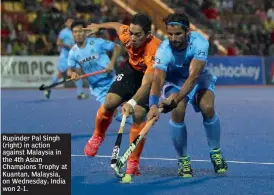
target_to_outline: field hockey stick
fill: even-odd
[[[44,91],[42,90],[47,90],[55,87],[56,86],[60,85],[64,83],[71,82],[69,81],[73,81],[76,79],[65,79],[65,80],[58,82],[52,84],[48,86],[45,86],[43,83],[39,88],[39,90]],[[104,69],[102,70],[86,74],[79,76],[79,79],[86,78],[92,76],[93,76],[107,72],[106,71],[106,69]]]
[[[125,123],[127,118],[128,117],[124,114],[122,118],[122,120],[120,124],[120,126],[116,140],[115,145],[113,149],[111,161],[111,167],[114,167],[116,164],[118,157],[120,149],[121,141],[122,141],[122,137],[124,130]]]
[[[153,125],[155,121],[155,118],[153,118],[149,121],[148,121],[144,127],[133,142],[130,145],[123,155],[116,164],[117,165],[113,166],[112,167],[116,176],[120,178],[124,177],[125,175],[125,173],[121,171],[121,168],[124,167],[125,164],[129,157],[135,149],[139,143],[146,135],[150,129]],[[161,108],[159,110],[161,113],[163,109]]]

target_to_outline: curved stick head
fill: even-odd
[[[119,169],[116,165],[112,164],[111,167],[113,170],[115,174],[118,178],[123,178],[125,176],[125,172],[122,172],[121,169]]]
[[[39,87],[39,90],[42,90],[40,91],[45,90],[45,85],[43,84]]]

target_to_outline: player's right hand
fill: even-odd
[[[174,99],[165,99],[160,102],[160,106],[158,107],[162,108],[162,113],[166,113],[171,112],[175,107],[176,109],[177,105]]]
[[[133,108],[129,103],[125,103],[122,107],[122,112],[123,116],[125,114],[127,117],[132,114],[134,109]]]
[[[99,27],[98,24],[95,24],[93,23],[89,25],[85,28],[83,28],[84,32],[85,32],[86,36],[89,36],[98,32],[99,31]]]
[[[150,108],[150,109],[147,116],[147,121],[149,121],[153,119],[154,117],[155,119],[154,123],[159,119],[160,115],[160,113],[158,107],[156,105],[152,105]]]
[[[72,72],[70,76],[71,78],[71,79],[75,80],[79,80],[80,78],[80,77],[76,72]]]
[[[177,102],[176,104],[175,100],[178,95],[178,93],[176,93],[171,95],[166,99],[164,99],[160,102],[159,106],[162,110],[162,113],[167,113],[171,111],[175,108],[177,107]]]

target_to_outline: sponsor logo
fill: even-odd
[[[233,78],[233,77],[237,78],[242,77],[246,77],[251,78],[255,80],[258,80],[260,76],[260,73],[261,69],[259,65],[257,67],[253,66],[249,66],[245,64],[242,63],[237,66],[225,66],[221,63],[217,65],[212,66],[214,65],[211,63],[209,63],[208,68],[209,71],[213,74],[218,77],[228,77]]]
[[[99,58],[99,54],[95,54],[95,55],[90,56],[80,60],[79,62],[81,65],[85,63],[86,62],[94,60]]]
[[[54,72],[55,66],[52,61],[39,61],[39,59],[35,60],[21,60],[20,57],[18,58],[9,57],[4,59],[2,57],[1,64],[1,74],[4,75],[38,75],[36,74],[43,75],[52,75]]]

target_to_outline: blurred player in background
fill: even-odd
[[[112,29],[116,30],[120,40],[126,48],[129,55],[129,59],[121,69],[121,71],[117,76],[116,80],[112,85],[107,95],[105,102],[98,111],[95,122],[96,126],[93,135],[86,145],[84,151],[87,156],[95,156],[98,150],[100,145],[104,141],[106,131],[112,120],[113,114],[116,108],[126,101],[128,102],[123,107],[128,113],[134,109],[133,118],[134,123],[133,124],[130,133],[130,143],[134,141],[134,140],[145,125],[146,116],[148,109],[148,98],[153,76],[153,61],[157,49],[160,43],[160,40],[154,37],[151,33],[151,20],[147,15],[137,14],[133,16],[129,26],[114,22],[99,24],[91,24],[85,29],[89,33],[95,33],[101,29]],[[139,175],[140,173],[139,163],[140,157],[146,139],[143,139],[128,160],[126,174]]]
[[[110,87],[115,80],[116,75],[114,69],[115,62],[119,56],[121,49],[119,45],[109,41],[99,38],[94,37],[90,38],[86,37],[83,28],[87,26],[84,21],[79,20],[73,22],[71,26],[73,37],[76,44],[72,48],[69,53],[68,60],[68,68],[67,75],[74,79],[78,79],[79,75],[75,72],[75,68],[78,66],[87,74],[93,72],[105,69],[107,70],[107,73],[97,75],[93,76],[87,78],[90,86],[91,94],[96,97],[96,100],[103,104],[108,91]],[[121,122],[122,116],[118,110],[115,114],[115,119]],[[132,124],[132,118],[128,118],[127,121],[128,124]],[[108,57],[107,52],[113,52],[111,58]]]
[[[190,32],[188,15],[175,13],[168,16],[164,19],[169,38],[163,41],[158,50],[155,58],[154,71],[154,77],[149,99],[150,109],[148,116],[148,121],[154,117],[159,118],[160,114],[158,110],[158,103],[161,91],[162,89],[163,98],[167,98],[162,101],[160,105],[165,113],[172,111],[170,123],[170,131],[173,143],[178,156],[178,175],[182,177],[192,177],[192,170],[189,156],[187,150],[187,130],[184,121],[185,113],[188,102],[192,103],[196,112],[201,112],[203,117],[203,122],[207,137],[208,144],[210,148],[210,156],[216,173],[223,173],[227,171],[227,165],[220,150],[220,122],[219,117],[215,111],[214,107],[215,87],[216,77],[209,73],[206,67],[209,43],[202,35],[196,32]]]
[[[59,34],[57,41],[57,45],[60,49],[60,54],[58,63],[57,68],[58,72],[56,76],[53,77],[52,83],[56,83],[59,79],[64,78],[65,75],[68,67],[68,55],[70,50],[74,44],[74,41],[71,29],[71,25],[73,21],[73,19],[69,17],[67,18],[66,19],[65,24],[66,28],[63,29]],[[79,100],[86,99],[89,97],[84,93],[83,92],[83,84],[82,79],[78,79],[75,83],[77,90],[77,97]],[[51,94],[51,90],[45,90],[44,95],[49,99]],[[78,66],[78,72],[82,72]]]

